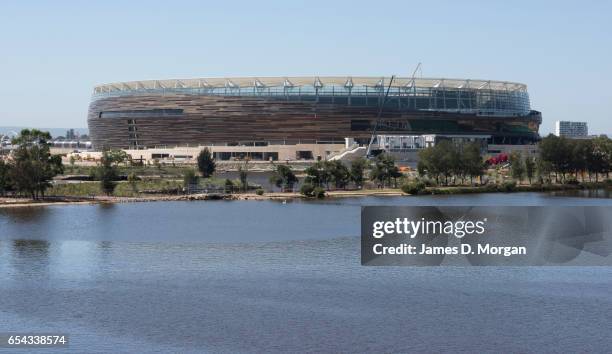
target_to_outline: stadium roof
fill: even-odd
[[[153,80],[122,82],[99,85],[94,88],[94,94],[114,92],[160,89],[201,88],[216,88],[225,87],[234,89],[239,88],[291,87],[310,86],[317,88],[323,87],[327,85],[351,88],[355,86],[386,87],[391,77],[354,77],[350,76],[326,77],[312,76],[314,77],[253,77],[231,78],[206,78],[184,79]],[[528,87],[524,84],[504,81],[434,78],[417,78],[395,77],[391,87],[418,88],[432,88],[490,90],[517,91],[526,91]]]

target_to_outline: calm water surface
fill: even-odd
[[[606,191],[572,194],[482,194],[446,197],[442,196],[342,199],[314,202],[235,201],[229,202],[174,202],[0,209],[0,332],[62,332],[71,334],[69,352],[246,352],[360,352],[365,351],[394,352],[468,351],[473,352],[612,352],[612,268],[604,267],[495,268],[491,267],[451,268],[361,267],[359,263],[359,217],[361,205],[612,205]]]

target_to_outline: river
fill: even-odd
[[[198,352],[250,353],[255,352],[435,352],[459,350],[473,352],[611,352],[612,338],[609,333],[612,320],[612,269],[608,267],[361,267],[359,257],[359,214],[362,205],[612,205],[609,193],[602,191],[573,193],[545,193],[481,194],[447,196],[346,198],[312,202],[244,201],[165,202],[100,205],[73,205],[0,209],[0,332],[60,332],[70,334],[69,352]],[[45,349],[44,353],[67,352],[63,349]]]

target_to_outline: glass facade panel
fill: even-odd
[[[391,87],[385,109],[465,112],[481,115],[520,116],[529,114],[530,110],[529,94],[524,90],[495,89],[484,87],[479,88],[461,87],[445,87],[439,82],[431,87]],[[326,85],[322,79],[323,86],[306,85],[284,86],[252,86],[242,87],[227,85],[221,87],[167,88],[124,90],[116,90],[108,92],[99,92],[94,94],[93,99],[129,95],[144,95],[159,94],[166,95],[177,94],[214,95],[236,97],[260,97],[268,99],[313,102],[317,102],[321,104],[331,104],[357,106],[379,106],[388,88],[383,85],[373,85],[355,84],[349,88],[342,85],[332,84]],[[141,114],[167,116],[182,114],[177,112],[159,112],[153,109],[151,113],[139,112],[102,112],[105,117],[113,117],[121,113],[121,117],[137,117]]]

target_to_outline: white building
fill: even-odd
[[[556,121],[555,128],[555,135],[560,136],[571,138],[586,137],[588,136],[588,129],[587,122],[558,121]]]

